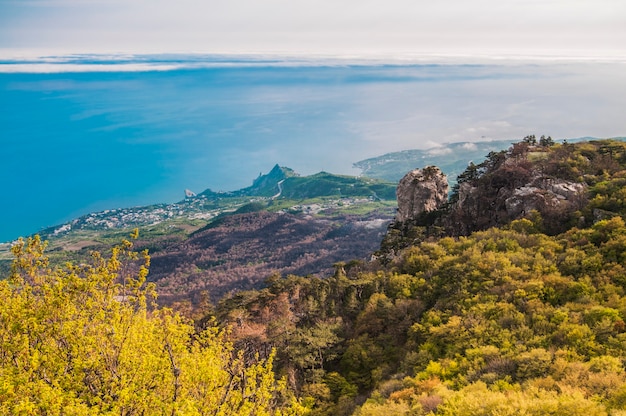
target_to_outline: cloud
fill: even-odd
[[[473,54],[534,53],[610,54],[617,51],[626,54],[626,29],[623,23],[626,13],[626,2],[619,0],[576,1],[554,0],[535,1],[451,0],[436,2],[422,2],[411,0],[390,0],[384,3],[376,0],[299,0],[175,0],[0,0],[3,15],[0,19],[0,47],[65,48],[86,51],[102,50],[115,51],[186,51],[328,53],[400,53],[416,52]]]
[[[440,156],[450,154],[453,152],[452,149],[445,147],[436,147],[434,148],[429,149],[426,153],[430,156]]]
[[[61,73],[65,72],[69,73],[90,72],[135,72],[158,71],[166,71],[179,69],[184,67],[180,65],[137,64],[117,64],[109,65],[87,64],[47,64],[30,63],[26,64],[0,64],[0,73]]]

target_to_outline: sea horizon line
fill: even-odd
[[[218,68],[259,67],[331,67],[354,66],[409,66],[432,65],[486,65],[563,64],[579,63],[626,64],[626,56],[618,55],[573,55],[509,54],[416,53],[380,54],[338,54],[234,53],[176,52],[148,53],[99,53],[46,53],[42,51],[0,49],[0,73],[51,73],[74,72],[139,72],[168,71]]]

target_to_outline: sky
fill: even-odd
[[[278,0],[0,0],[0,50],[6,54],[32,53],[47,54],[91,53],[153,53],[174,52],[365,56],[457,55],[464,56],[626,57],[626,1],[622,0]]]

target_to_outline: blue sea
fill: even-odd
[[[380,62],[341,60],[300,60],[214,56],[140,56],[108,57],[87,55],[30,59],[0,59],[0,174],[3,180],[0,209],[0,241],[8,241],[93,211],[183,200],[185,190],[235,190],[249,185],[261,173],[266,173],[277,163],[307,175],[321,171],[357,175],[353,162],[390,152],[409,149],[444,148],[448,142],[519,139],[528,134],[547,134],[558,140],[585,136],[610,137],[626,135],[626,65],[621,62],[537,62],[492,60],[484,62]]]

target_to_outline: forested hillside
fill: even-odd
[[[259,211],[226,216],[191,234],[187,239],[175,244],[170,243],[153,252],[150,280],[158,285],[159,303],[171,306],[172,302],[198,304],[204,295],[215,302],[231,291],[264,287],[264,279],[273,274],[287,275],[291,274],[324,277],[333,275],[333,264],[342,260],[356,258],[363,259],[371,257],[371,253],[377,250],[392,216],[390,209],[373,211],[367,214],[351,215],[338,213],[315,216]],[[159,243],[148,240],[141,244],[154,247]]]
[[[156,308],[154,285],[146,284],[149,262],[149,254],[132,252],[132,242],[125,240],[106,257],[95,252],[90,263],[51,268],[44,253],[45,244],[37,237],[26,241],[21,240],[12,247],[15,258],[10,276],[0,283],[0,415],[300,415],[305,411],[286,388],[284,382],[275,378],[272,367],[273,356],[245,358],[227,339],[227,332],[211,325],[198,332],[191,323],[170,310]]]
[[[0,407],[6,414],[187,414],[430,415],[626,415],[626,144],[615,140],[557,144],[528,137],[507,151],[489,154],[485,162],[469,166],[445,208],[392,227],[377,257],[370,260],[349,260],[333,263],[333,275],[327,278],[276,273],[266,279],[264,288],[233,293],[216,302],[199,304],[193,311],[184,311],[194,322],[152,304],[153,288],[146,284],[149,263],[147,254],[134,254],[126,241],[107,258],[96,253],[90,263],[54,268],[48,266],[38,238],[13,247],[17,259],[8,280],[1,281],[0,328]],[[213,228],[207,227],[192,244],[210,240]],[[482,215],[458,229],[460,221],[471,211]]]
[[[553,238],[537,231],[537,225],[528,220],[518,220],[505,229],[495,228],[466,237],[423,242],[408,249],[386,268],[354,264],[339,269],[336,276],[328,280],[294,277],[273,280],[266,290],[242,293],[222,301],[216,310],[221,324],[232,325],[235,344],[249,352],[277,350],[278,372],[287,376],[292,387],[312,403],[318,414],[349,414],[367,397],[358,414],[407,414],[494,414],[513,414],[524,408],[530,414],[603,414],[610,409],[622,409],[626,404],[626,375],[623,364],[626,341],[626,292],[626,227],[621,217],[601,221],[586,230],[575,229]]]
[[[577,210],[564,211],[560,233],[535,210],[498,225],[460,237],[447,236],[432,223],[403,228],[411,234],[402,249],[388,250],[384,265],[378,262],[337,264],[334,278],[324,279],[291,276],[270,278],[267,289],[243,293],[223,299],[214,312],[221,324],[232,327],[234,344],[248,353],[277,351],[276,369],[311,409],[312,414],[339,415],[463,415],[502,414],[617,415],[626,412],[626,375],[624,368],[626,345],[626,235],[623,179],[626,175],[626,146],[620,142],[603,142],[538,146],[526,142],[503,153],[491,155],[472,178],[487,192],[490,186],[507,186],[497,180],[502,170],[525,166],[528,173],[540,165],[545,176],[584,184],[587,190]],[[447,216],[448,210],[422,220],[429,221]],[[507,179],[516,179],[509,169]]]

